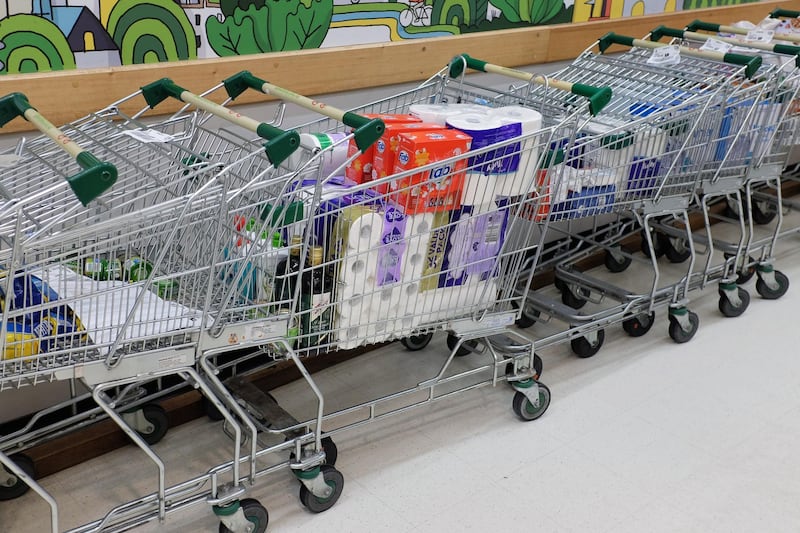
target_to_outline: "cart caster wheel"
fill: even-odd
[[[745,284],[750,281],[756,272],[755,260],[751,257],[748,257],[748,262],[751,266],[742,268],[741,270],[737,271],[737,276],[736,283],[740,285]],[[729,259],[733,256],[730,254],[724,254],[725,259]]]
[[[752,201],[752,214],[753,222],[758,225],[766,225],[773,221],[777,214],[777,205],[774,203],[767,200],[760,201]]]
[[[224,419],[224,417],[217,407],[206,397],[202,395],[202,404],[203,410],[206,415],[210,420],[215,421],[219,421]]]
[[[632,263],[632,258],[626,255],[616,254],[609,250],[605,250],[604,264],[608,270],[613,273],[620,273],[625,271]]]
[[[405,348],[411,351],[416,351],[424,349],[428,345],[431,340],[433,333],[425,333],[425,334],[409,336],[402,339],[401,338],[401,342]]]
[[[157,404],[147,404],[142,409],[142,413],[145,419],[152,425],[152,429],[146,432],[142,431],[137,431],[143,439],[149,445],[153,445],[159,442],[165,435],[169,426],[168,419],[164,408]]]
[[[789,285],[788,277],[781,272],[774,269],[774,279],[777,285],[776,287],[770,287],[762,278],[760,272],[756,285],[756,290],[763,299],[774,300],[780,298],[787,292]]]
[[[250,533],[265,533],[267,529],[269,518],[267,510],[258,500],[250,498],[240,500],[241,508],[247,521],[253,525],[253,529],[250,530]],[[219,533],[234,533],[223,524],[219,524]]]
[[[631,337],[640,337],[649,332],[653,325],[655,320],[655,313],[653,312],[649,314],[641,314],[623,321],[622,326],[624,331]]]
[[[592,340],[586,337],[582,337],[574,338],[571,342],[571,347],[576,356],[582,358],[588,358],[593,356],[599,351],[603,344],[604,340],[604,329],[596,330],[596,337]]]
[[[728,295],[725,290],[719,288],[719,299],[718,308],[723,315],[727,317],[737,317],[744,313],[750,302],[750,294],[744,289],[737,286],[737,292],[739,300],[739,303],[735,305],[731,302]]]
[[[317,513],[323,512],[331,508],[338,500],[342,492],[344,485],[344,480],[342,474],[333,467],[326,465],[321,465],[320,469],[324,477],[325,483],[333,489],[332,493],[326,498],[320,498],[316,496],[303,485],[301,485],[299,496],[301,502],[310,512]]]
[[[518,327],[524,329],[533,326],[539,318],[540,314],[539,310],[534,308],[529,305],[523,305],[521,315],[515,322]],[[511,306],[515,309],[519,309],[519,304],[512,302]]]
[[[534,406],[527,397],[521,392],[517,391],[514,396],[512,402],[512,408],[515,414],[523,421],[532,421],[541,417],[549,407],[551,396],[549,388],[542,383],[538,383],[539,397],[539,406]]]
[[[664,254],[671,263],[681,263],[687,260],[691,255],[691,250],[685,238],[679,237],[669,237],[662,234]]]
[[[669,336],[677,343],[685,343],[692,339],[696,333],[699,325],[699,317],[695,312],[688,311],[689,331],[684,330],[677,318],[670,314],[669,319],[670,323],[669,328]]]
[[[655,257],[657,258],[661,257],[665,253],[662,241],[659,237],[659,234],[654,231],[651,231],[651,235],[655,249]],[[644,230],[642,230],[640,235],[641,237],[641,251],[645,256],[650,257],[650,251],[649,247]]]
[[[325,465],[334,466],[338,458],[338,447],[330,436],[326,436],[321,439],[322,448],[325,453]],[[290,455],[290,461],[294,463],[295,457],[294,451]]]
[[[0,466],[2,473],[0,473],[0,501],[5,500],[11,500],[19,497],[28,492],[30,487],[20,479],[6,470],[4,467]],[[23,454],[18,454],[10,457],[11,460],[27,474],[35,479],[36,473],[34,461],[28,456]]]
[[[456,352],[454,356],[462,357],[473,353],[473,349],[477,347],[478,341],[474,339],[464,341]],[[447,340],[447,344],[448,348],[452,351],[455,347],[459,341],[459,337],[452,334],[448,334]]]
[[[589,296],[586,293],[585,289],[581,289],[579,288],[577,292],[580,293],[582,296],[577,296],[570,288],[565,285],[561,292],[562,299],[562,303],[574,309],[580,309],[586,304],[588,300],[582,297],[583,296]]]
[[[538,380],[541,376],[543,372],[543,361],[538,354],[534,354],[534,358],[533,365],[535,374],[534,379]],[[513,361],[509,361],[506,366],[505,373],[506,377],[512,377],[514,374],[514,365]]]

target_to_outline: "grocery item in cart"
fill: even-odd
[[[417,173],[390,182],[391,199],[401,206],[407,214],[446,211],[454,209],[460,206],[467,161],[462,157],[450,163],[438,166],[429,171]],[[398,173],[465,154],[469,151],[471,144],[471,137],[457,130],[440,130],[426,133],[402,133],[394,172]]]
[[[374,144],[372,144],[348,164],[345,170],[345,174],[347,178],[356,183],[361,183],[372,179],[372,170],[374,151]],[[399,123],[405,123],[422,122],[419,118],[410,114],[365,114],[364,117],[368,119],[380,119],[384,124]],[[348,145],[348,159],[356,155],[360,150],[354,137]]]
[[[426,122],[417,122],[415,123],[386,123],[385,133],[376,142],[373,147],[372,180],[378,180],[392,174],[400,142],[400,133],[413,132],[431,131],[443,129],[443,125]],[[385,182],[377,186],[378,191],[384,193],[389,189]]]

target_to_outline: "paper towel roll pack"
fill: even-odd
[[[355,157],[347,166],[345,170],[345,174],[347,178],[359,184],[372,179],[372,169],[374,150],[374,144],[369,147],[361,154],[354,138],[349,141],[347,154],[347,158]],[[365,114],[361,116],[371,119],[381,119],[385,124],[398,123],[420,122],[419,118],[410,114]]]

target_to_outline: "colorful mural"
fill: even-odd
[[[354,0],[0,0],[0,74],[126,65],[349,45],[376,43],[548,24],[615,18],[748,2],[757,0]]]

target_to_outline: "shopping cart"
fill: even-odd
[[[575,151],[566,155],[564,164],[573,176],[573,201],[559,219],[566,222],[551,226],[547,231],[567,237],[551,254],[548,266],[555,267],[556,287],[561,293],[561,302],[555,301],[543,291],[531,291],[524,285],[518,291],[527,294],[520,327],[529,327],[538,321],[557,321],[567,324],[564,330],[536,339],[537,348],[569,341],[576,356],[589,357],[597,353],[604,342],[604,328],[619,322],[630,336],[641,336],[653,326],[656,308],[669,307],[669,334],[677,342],[687,342],[695,333],[700,320],[687,306],[695,259],[687,211],[704,180],[718,175],[725,167],[726,151],[709,153],[708,147],[720,142],[721,107],[737,94],[738,87],[761,68],[760,59],[741,55],[700,52],[686,48],[669,49],[681,54],[680,66],[670,66],[668,57],[662,59],[664,45],[609,33],[557,75],[563,79],[611,86],[616,99],[588,124]],[[646,260],[652,269],[652,282],[646,291],[619,285],[578,269],[579,261],[599,252],[606,252],[606,265],[613,271],[624,271],[637,257],[622,248],[627,239],[641,231]],[[689,261],[684,275],[665,284],[657,258],[658,251],[652,229],[657,219],[672,229],[668,239],[685,243],[683,251],[674,247],[666,252],[676,261]],[[618,56],[603,54],[613,44],[631,46],[631,50]],[[538,105],[536,92],[528,105]],[[589,301],[595,307],[589,310],[582,309]]]
[[[250,175],[273,170],[271,158],[279,163],[298,146],[299,136],[261,123],[244,124],[246,117],[238,117],[239,125],[270,139],[265,145],[203,128],[204,114],[229,115],[229,111],[201,98],[191,112],[149,126],[118,111],[121,104],[146,95],[155,106],[151,93],[141,91],[58,130],[34,111],[23,95],[11,94],[0,101],[3,124],[21,115],[46,134],[42,138],[20,141],[15,148],[4,153],[0,184],[3,236],[3,294],[6,304],[3,325],[6,329],[0,375],[0,388],[11,402],[14,389],[64,380],[69,382],[70,397],[38,411],[15,426],[8,422],[0,440],[0,450],[14,454],[13,461],[35,476],[34,462],[21,452],[104,419],[103,410],[92,401],[92,393],[77,376],[64,376],[64,369],[86,365],[100,357],[95,347],[84,342],[95,334],[87,324],[105,311],[101,308],[83,308],[81,317],[41,276],[27,274],[27,260],[19,255],[27,242],[94,224],[113,223],[117,218],[196,191],[230,159],[239,163],[226,171],[227,184],[246,183]],[[145,252],[120,240],[115,250],[95,248],[89,258],[63,248],[59,259],[75,272],[112,284],[147,283],[157,275],[154,264],[141,255]],[[165,411],[155,401],[186,385],[154,379],[141,381],[137,387],[108,393],[126,421],[151,445],[162,438],[168,427]],[[28,486],[6,470],[0,470],[3,480],[0,498],[9,500],[25,492]],[[174,289],[172,283],[151,281],[161,297]],[[84,249],[92,243],[88,228],[85,240],[75,247]],[[92,152],[79,148],[75,140]],[[97,156],[110,162],[99,163]]]
[[[134,301],[133,307],[111,316],[106,326],[86,328],[97,358],[50,369],[59,377],[79,375],[92,387],[92,398],[154,462],[158,469],[158,491],[112,509],[105,517],[75,531],[122,530],[166,516],[167,512],[200,502],[211,503],[225,530],[240,531],[266,528],[267,512],[257,501],[241,498],[250,482],[288,466],[301,482],[301,502],[314,513],[329,509],[342,493],[343,477],[331,464],[335,450],[324,437],[375,420],[482,386],[508,380],[516,391],[513,409],[524,420],[538,419],[549,406],[549,390],[539,382],[532,345],[521,337],[514,353],[501,352],[484,339],[508,329],[519,313],[512,308],[524,256],[537,251],[535,245],[522,248],[510,238],[519,219],[515,213],[539,201],[519,192],[533,189],[540,161],[555,139],[574,139],[586,111],[581,98],[542,120],[537,130],[469,151],[471,138],[461,133],[447,133],[461,148],[439,161],[426,163],[417,151],[409,160],[419,165],[367,183],[341,183],[336,174],[341,165],[328,166],[333,146],[323,147],[294,163],[290,175],[266,171],[243,184],[229,183],[224,167],[191,193],[109,219],[85,221],[80,227],[61,231],[58,240],[44,234],[19,250],[28,273],[36,272],[56,291],[89,284],[89,291],[61,300],[80,316],[83,304],[96,307],[109,299]],[[200,389],[225,420],[224,429],[233,436],[232,459],[193,479],[166,488],[164,463],[114,409],[106,391],[132,389],[143,379],[181,376]],[[324,412],[324,397],[301,361],[307,356],[400,338],[419,339],[436,329],[452,331],[453,347],[439,374],[406,390],[331,413]],[[241,379],[221,381],[214,358],[219,353],[250,346],[261,349],[245,357],[268,364],[290,359],[301,372],[317,400],[316,416],[299,422]],[[411,104],[481,100],[498,107],[519,102],[520,94],[470,90],[462,76],[463,58],[416,89],[357,111],[409,111]],[[96,279],[84,280],[66,262],[84,259],[97,250],[116,250],[121,245],[146,252],[154,268],[147,280],[118,287]],[[297,129],[305,134],[341,131],[361,149],[356,134],[343,128],[355,115],[306,99],[244,73],[224,83],[232,97],[248,86],[321,112],[330,119]],[[450,375],[448,368],[466,340],[482,340],[474,349],[491,356],[491,363]],[[563,88],[588,98],[595,112],[610,99],[610,90],[535,78],[556,93]],[[381,260],[381,277],[356,275],[362,267],[371,272],[378,254],[395,259],[407,250],[411,265]],[[263,446],[260,432],[283,434],[284,442]],[[389,228],[393,238],[371,241],[374,231]],[[171,290],[158,294],[151,289],[159,281]],[[290,459],[274,462],[276,452],[290,452]],[[396,400],[409,402],[403,407],[387,408]],[[166,96],[187,97],[170,88]],[[482,250],[480,258],[472,256],[473,245]],[[282,246],[269,246],[276,233]],[[200,372],[194,366],[195,354],[200,355]],[[359,156],[345,156],[344,165]],[[127,299],[120,292],[134,290]],[[516,160],[513,171],[506,160]]]
[[[701,48],[733,49],[745,53],[760,53],[766,65],[756,75],[760,80],[737,92],[733,105],[728,107],[723,124],[724,147],[727,151],[725,171],[702,184],[703,193],[699,203],[705,224],[705,233],[693,235],[695,243],[705,246],[706,262],[703,271],[697,274],[699,287],[704,287],[711,279],[719,279],[719,309],[726,316],[740,316],[747,307],[750,295],[739,285],[750,278],[740,273],[757,273],[756,291],[765,299],[777,299],[787,291],[789,282],[785,275],[773,268],[774,247],[782,230],[782,211],[776,207],[781,204],[781,177],[791,150],[796,143],[798,117],[795,104],[800,80],[800,46],[747,41],[723,36],[710,36],[696,31],[671,29],[661,26],[651,32],[650,40],[657,41],[666,36],[686,45]],[[712,223],[727,217],[712,217],[710,206],[719,199],[725,199],[735,217],[732,221],[742,229],[742,239],[735,245],[712,237]],[[757,239],[756,221],[763,224],[775,218],[772,234]],[[721,265],[713,264],[715,250],[719,250],[728,258],[733,258],[738,277],[727,262]],[[754,190],[763,199],[770,190],[773,199],[769,210],[761,208],[754,198]],[[696,21],[690,25],[696,29],[714,31],[716,26]]]

